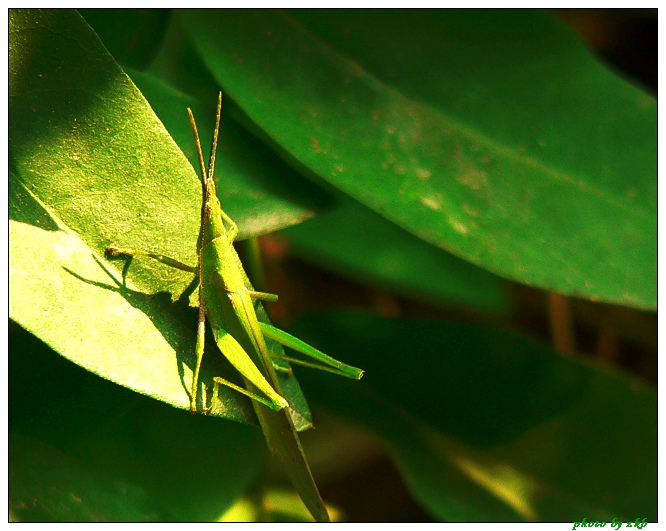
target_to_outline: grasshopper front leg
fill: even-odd
[[[205,310],[200,301],[197,331],[197,337],[195,350],[196,356],[195,368],[193,374],[193,379],[190,397],[190,414],[196,414],[197,410],[197,395],[199,384],[199,376],[201,364],[203,358],[205,343]]]
[[[147,251],[139,250],[126,249],[119,247],[117,244],[113,243],[106,248],[106,252],[113,257],[119,257],[123,256],[131,258],[135,256],[142,256],[154,259],[168,266],[191,273],[197,273],[198,269],[199,268],[190,266],[179,261],[168,257],[164,255]]]

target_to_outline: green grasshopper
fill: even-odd
[[[190,108],[188,112],[202,175],[202,193],[201,224],[197,243],[198,267],[192,267],[159,254],[138,250],[123,249],[112,243],[107,250],[111,256],[147,256],[170,266],[195,274],[194,287],[199,283],[199,311],[196,346],[196,360],[190,397],[190,411],[196,414],[200,370],[205,345],[205,321],[207,316],[216,343],[223,354],[242,375],[246,389],[220,377],[215,377],[211,405],[217,397],[219,385],[225,385],[252,398],[252,403],[271,451],[280,457],[294,486],[315,519],[328,522],[329,517],[311,473],[275,370],[286,370],[274,364],[272,357],[323,370],[354,379],[360,379],[364,371],[338,361],[293,336],[257,319],[253,301],[277,301],[277,295],[255,291],[247,278],[240,261],[232,245],[238,233],[237,225],[221,208],[213,178],[221,114],[222,96],[220,92],[209,163],[206,169],[197,126]],[[272,355],[267,348],[265,338],[272,339],[315,360],[309,362],[285,356]],[[208,413],[204,398],[204,414]]]

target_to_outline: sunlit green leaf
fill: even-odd
[[[11,10],[10,15],[10,291],[10,317],[72,361],[105,378],[178,407],[188,408],[194,355],[196,313],[185,305],[171,303],[191,281],[193,276],[145,259],[133,261],[126,288],[121,288],[120,272],[123,263],[110,264],[104,257],[104,249],[114,241],[125,247],[155,250],[186,263],[195,264],[202,188],[192,167],[137,88],[106,51],[95,34],[76,12],[63,10]],[[255,417],[247,399],[225,388],[213,413],[251,423]],[[291,403],[300,413],[299,428],[309,426],[307,406],[292,377],[287,377]],[[213,375],[229,372],[218,352],[206,358],[202,382],[211,387]]]

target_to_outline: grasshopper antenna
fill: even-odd
[[[211,180],[213,179],[215,164],[218,141],[219,130],[221,118],[222,98],[222,93],[221,90],[218,96],[216,118],[216,122],[213,134],[213,138],[211,148],[211,152],[209,160],[208,172],[208,176]]]
[[[203,156],[200,139],[197,126],[191,108],[187,109],[189,117],[190,125],[193,132],[198,159],[201,171],[202,179],[202,183],[205,189],[206,172],[205,163]]]

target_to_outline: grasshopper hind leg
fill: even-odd
[[[223,385],[239,392],[247,396],[252,399],[257,401],[274,410],[278,411],[285,406],[278,405],[271,401],[266,399],[259,395],[241,387],[221,377],[213,377],[214,382],[213,393],[209,406],[204,409],[204,414],[208,415],[212,409],[215,402],[219,397],[219,386]]]
[[[197,329],[197,338],[195,350],[196,354],[196,363],[193,375],[192,387],[190,397],[190,414],[197,414],[197,397],[199,385],[200,370],[204,352],[205,342],[205,313],[203,305],[200,304],[199,311],[199,317]],[[204,407],[204,414],[207,413]]]

